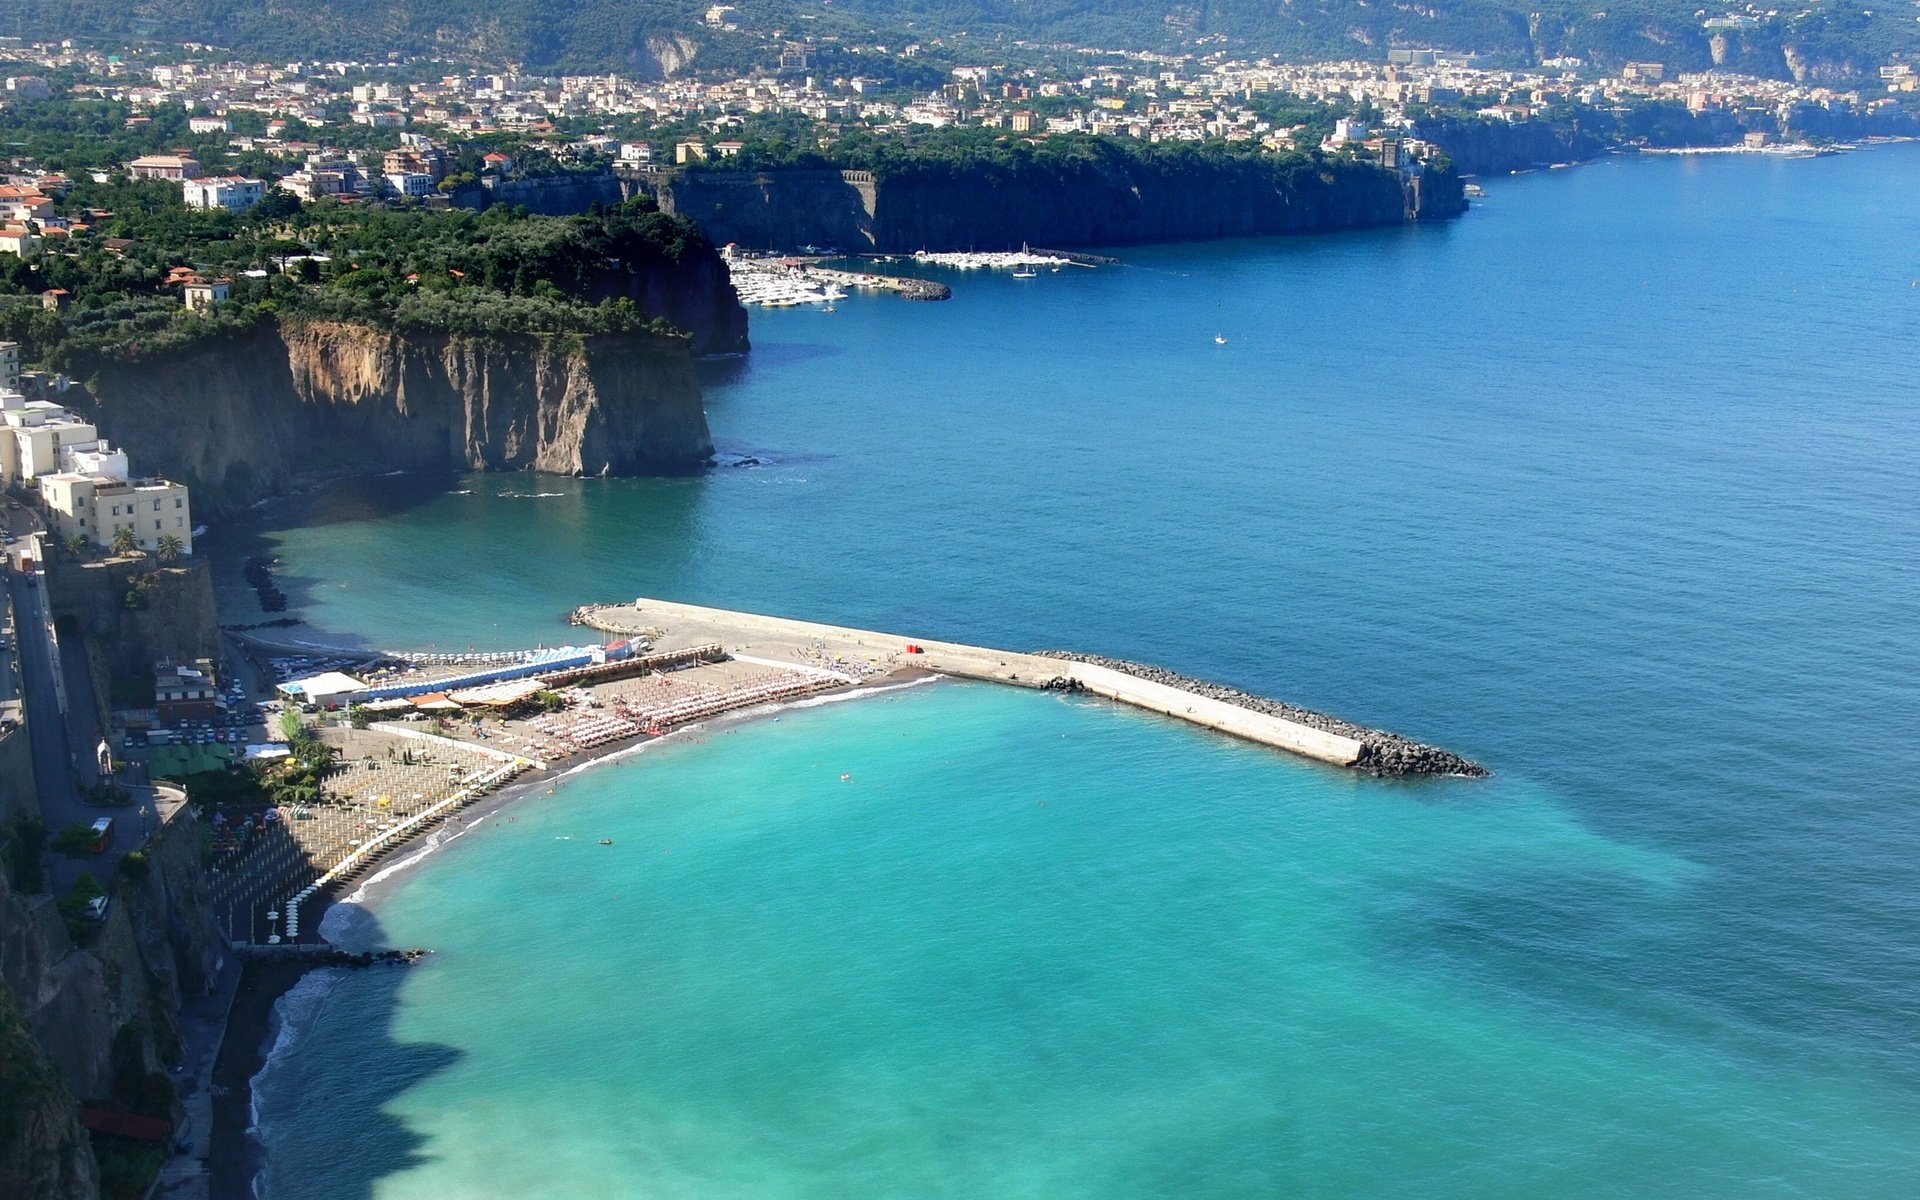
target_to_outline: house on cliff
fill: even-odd
[[[126,454],[98,436],[96,427],[49,401],[28,401],[16,391],[0,391],[0,485],[13,486],[30,483],[38,487],[53,533],[62,541],[78,536],[94,547],[107,548],[126,530],[144,550],[158,551],[164,543],[190,555],[193,525],[189,488],[161,478],[133,478]]]

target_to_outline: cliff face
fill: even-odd
[[[98,1191],[97,1169],[87,1136],[77,1120],[75,1101],[117,1101],[115,1043],[121,1043],[120,1070],[161,1071],[180,1056],[180,1003],[211,990],[222,953],[199,860],[200,826],[190,811],[184,811],[149,841],[144,871],[115,877],[108,916],[91,948],[74,948],[49,895],[19,895],[0,872],[0,1196],[90,1197]]]
[[[17,999],[8,987],[0,982],[0,1197],[42,1197],[48,1200],[84,1200],[98,1193],[97,1168],[85,1129],[80,1125],[73,1097],[27,1027]]]
[[[237,341],[199,349],[179,357],[104,368],[91,384],[104,432],[116,441],[138,447],[142,466],[191,484],[197,512],[217,515],[282,488],[300,471],[318,468],[536,470],[567,474],[618,474],[692,469],[713,453],[690,348],[684,340],[645,334],[587,336],[402,334],[353,324],[289,319]]]
[[[46,588],[54,617],[68,619],[85,641],[94,670],[94,695],[104,706],[114,694],[115,681],[129,681],[144,692],[153,664],[160,659],[189,660],[220,655],[219,628],[207,560],[187,557],[172,565],[158,565],[143,557],[77,563],[58,560],[48,565]],[[98,714],[101,726],[108,725],[107,712]]]
[[[1580,128],[1543,121],[1511,122],[1450,118],[1422,120],[1416,127],[1416,135],[1443,148],[1459,171],[1469,174],[1487,174],[1587,159],[1605,150],[1607,142]]]
[[[875,186],[867,173],[829,170],[783,169],[752,172],[690,171],[673,176],[661,192],[661,207],[695,219],[716,243],[733,242],[746,249],[763,250],[797,249],[809,245],[871,251],[877,247],[874,234]]]
[[[1042,246],[1090,246],[1341,230],[1397,224],[1416,218],[1453,216],[1465,208],[1457,178],[1435,174],[1421,183],[1425,194],[1417,207],[1400,175],[1374,166],[1353,163],[1279,164],[1256,158],[1208,164],[1185,170],[1161,170],[1135,163],[1074,164],[1066,171],[1018,170],[1004,173],[924,171],[889,177],[880,185],[874,223],[876,243],[884,250],[1016,246],[1023,241]]]
[[[1461,186],[1453,172],[1430,172],[1416,183],[1371,164],[1240,158],[1152,161],[1114,155],[1104,158],[979,165],[915,164],[874,179],[863,172],[791,170],[680,173],[662,185],[661,206],[697,219],[713,240],[757,248],[796,249],[806,244],[885,253],[1013,247],[1025,242],[1046,247],[1091,246],[1349,229],[1455,216],[1466,208]]]

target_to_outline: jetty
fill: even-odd
[[[913,277],[846,271],[814,265],[806,267],[807,275],[825,283],[844,288],[853,288],[893,292],[909,300],[938,301],[949,299],[952,295],[951,288],[944,284]]]
[[[1146,665],[1057,651],[1037,653],[1012,651],[641,597],[630,603],[584,606],[574,611],[573,622],[617,637],[645,636],[662,650],[685,644],[719,644],[735,660],[800,662],[865,678],[919,671],[1040,689],[1087,693],[1315,760],[1380,776],[1485,776],[1487,770],[1457,754],[1309,710],[1180,676]]]

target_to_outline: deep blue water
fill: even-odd
[[[589,774],[523,811],[682,857],[638,872],[529,835],[461,839],[380,903],[383,937],[443,950],[401,984],[342,984],[262,1088],[275,1196],[351,1194],[318,1172],[342,1136],[368,1143],[354,1186],[391,1195],[496,1195],[511,1155],[537,1142],[524,1193],[634,1195],[1885,1195],[1913,1191],[1920,1154],[1920,790],[1906,764],[1920,729],[1920,403],[1920,147],[1811,160],[1623,160],[1503,181],[1461,222],[1372,234],[1130,249],[1123,267],[1018,280],[958,275],[948,304],[854,299],[835,312],[755,312],[751,357],[713,368],[708,412],[721,448],[768,464],[653,482],[473,476],[445,495],[403,497],[407,479],[330,493],[309,525],[274,533],[309,617],[384,645],[553,642],[572,604],[650,594],[1012,646],[1063,645],[1155,661],[1444,743],[1494,767],[1490,783],[1362,782],[1099,706],[948,684],[884,702],[817,709]],[[426,1065],[347,1104],[290,1100],[342,1094],[341,1049],[357,1041]],[[843,793],[811,748],[858,756],[896,791]],[[1080,835],[1036,836],[1026,809],[1059,792],[1045,812]],[[1031,890],[1056,879],[1060,920],[1036,919]],[[876,981],[851,970],[876,945],[892,964]],[[1006,820],[968,823],[958,815],[993,797]],[[769,806],[742,836],[736,804]]]

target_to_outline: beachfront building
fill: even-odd
[[[53,531],[63,542],[77,535],[90,545],[104,549],[112,548],[123,531],[130,531],[140,549],[155,553],[171,545],[181,555],[192,554],[192,519],[187,486],[159,478],[136,479],[72,469],[43,476],[38,481]]]
[[[237,215],[257,205],[264,197],[266,186],[265,181],[233,175],[182,180],[183,198],[188,208],[203,209],[225,209]]]
[[[155,713],[160,723],[171,726],[184,722],[211,720],[221,712],[221,699],[211,659],[201,658],[189,662],[161,661],[155,664]]]
[[[279,683],[276,689],[284,699],[295,703],[312,705],[322,708],[333,708],[356,702],[370,688],[360,680],[341,672],[331,671],[306,678]]]

